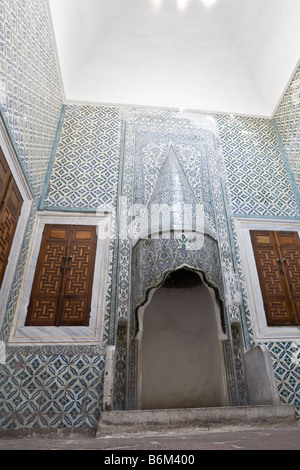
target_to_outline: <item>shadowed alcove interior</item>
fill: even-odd
[[[149,297],[149,301],[145,307],[142,322],[142,334],[140,338],[140,409],[159,409],[225,406],[228,402],[221,340],[227,338],[218,326],[217,317],[219,309],[214,296],[203,280],[201,274],[187,269],[182,268],[169,274],[164,282],[158,289],[154,289]]]

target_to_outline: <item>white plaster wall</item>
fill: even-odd
[[[142,370],[141,385],[141,409],[157,409],[222,406],[226,404],[226,394],[224,390],[224,378],[222,356],[214,307],[214,303],[207,287],[203,285],[192,288],[180,289],[169,289],[162,287],[155,292],[150,303],[144,312],[143,333],[141,348],[141,366]]]
[[[203,112],[238,114],[270,117],[279,101],[299,59],[300,32],[298,25],[300,5],[298,0],[218,0],[208,9],[201,0],[151,0],[147,1],[133,0],[48,0],[56,43],[66,101],[133,106],[149,106],[173,108],[186,108]]]

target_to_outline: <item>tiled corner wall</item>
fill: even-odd
[[[300,65],[283,99],[280,104],[274,117],[274,121],[276,125],[290,165],[298,188],[300,191]]]
[[[62,108],[62,97],[55,53],[52,39],[46,0],[1,0],[0,5],[0,109],[5,120],[16,151],[34,196],[39,196],[43,185]]]
[[[217,119],[222,150],[226,172],[227,183],[231,199],[234,217],[253,217],[269,219],[299,219],[300,214],[296,196],[292,189],[288,173],[285,166],[271,120],[246,117],[224,116],[218,116]]]
[[[47,4],[46,0],[1,0],[0,5],[0,110],[15,151],[28,183],[32,197],[32,207],[27,223],[25,236],[21,243],[20,257],[17,265],[3,322],[1,326],[3,337],[7,340],[9,330],[23,272],[37,207],[37,202],[41,192],[50,160],[62,109],[62,98],[56,57],[48,14]]]
[[[221,144],[226,171],[227,184],[235,217],[244,217],[260,219],[300,220],[299,194],[300,184],[300,67],[299,67],[272,121],[263,119],[227,116],[218,116],[218,122]],[[300,338],[299,341],[280,341],[266,343],[270,351],[281,403],[286,404],[291,404],[295,406],[297,417],[300,421]]]
[[[217,117],[227,183],[233,212],[235,217],[280,220],[300,220],[299,193],[297,187],[292,185],[291,172],[295,178],[299,178],[299,165],[300,157],[299,146],[300,138],[299,103],[297,110],[291,97],[295,97],[296,83],[298,87],[298,99],[300,90],[299,83],[299,69],[295,78],[287,92],[276,116],[276,123],[281,134],[278,135],[271,120],[242,117],[222,116]],[[300,421],[300,338],[299,341],[276,341],[267,343],[270,352],[280,399],[283,404],[294,404],[297,418]],[[285,161],[285,151],[289,158]],[[287,145],[285,149],[283,142]]]
[[[286,158],[292,174],[292,183],[295,182],[294,191],[299,206],[300,176],[300,66],[299,66],[278,108],[273,120],[274,126],[278,133],[278,139],[284,159]],[[299,341],[292,341],[270,342],[268,345],[270,351],[281,401],[286,404],[294,404],[299,421],[300,419],[300,338]]]
[[[37,208],[37,201],[40,196],[49,164],[62,109],[62,97],[55,52],[52,39],[46,0],[0,0],[0,110],[16,153],[26,178],[33,197],[32,208],[28,218],[24,239],[20,241],[21,246],[19,259],[15,271],[6,308],[1,326],[1,339],[6,341],[9,335],[25,264]],[[91,351],[85,354],[78,350],[70,355],[70,351],[60,350],[7,347],[6,355],[6,365],[0,365],[0,430],[22,428],[39,428],[55,426],[63,427],[78,423],[91,426],[94,414],[98,411],[101,388],[103,361],[103,353]]]

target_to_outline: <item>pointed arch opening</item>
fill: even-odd
[[[138,408],[145,409],[195,408],[203,407],[226,406],[228,402],[226,374],[224,365],[223,342],[227,338],[222,329],[220,319],[220,310],[214,290],[207,285],[201,272],[181,268],[167,274],[162,284],[149,292],[147,302],[138,309],[139,331],[136,338],[138,342]]]

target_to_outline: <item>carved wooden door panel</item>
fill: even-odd
[[[71,229],[68,244],[68,250],[66,262],[63,290],[63,304],[60,310],[60,319],[59,323],[62,325],[77,325],[87,326],[89,323],[89,317],[91,302],[95,258],[96,244],[96,227],[87,227],[79,226]]]
[[[55,326],[62,286],[64,262],[66,258],[69,230],[68,226],[56,225],[46,225],[44,231],[33,284],[26,324],[28,326]]]
[[[296,232],[251,231],[251,236],[258,273],[263,297],[267,323],[270,326],[277,326],[300,325],[300,317],[297,313],[297,304],[299,309],[300,294],[299,296],[300,284],[299,245],[299,238]]]
[[[279,243],[281,253],[282,267],[286,275],[291,299],[293,301],[298,318],[300,319],[300,242],[299,237],[297,232],[277,232],[278,243]]]
[[[96,227],[91,227],[60,225],[46,225],[44,232],[33,285],[26,323],[27,326],[88,326],[90,313],[96,246]]]
[[[12,244],[23,203],[22,197],[14,179],[11,173],[1,148],[0,149],[0,288],[2,284]]]

